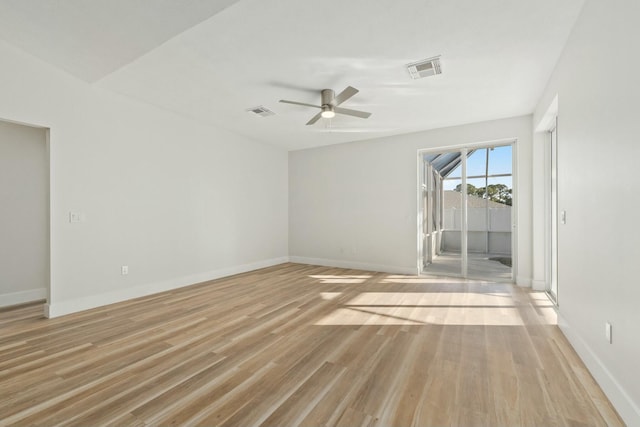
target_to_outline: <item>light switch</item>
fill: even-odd
[[[566,224],[566,211],[562,210],[564,211],[561,211],[561,222],[562,224]]]
[[[69,212],[69,222],[72,223],[76,223],[81,222],[82,214],[78,212]]]

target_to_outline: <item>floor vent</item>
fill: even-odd
[[[407,64],[407,69],[410,75],[413,79],[417,79],[434,75],[441,74],[442,72],[440,61],[440,56],[434,57]]]
[[[262,117],[265,117],[274,115],[276,114],[272,111],[263,106],[259,106],[251,108],[250,108],[245,111],[250,112],[251,112],[256,114]]]

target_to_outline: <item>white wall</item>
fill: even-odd
[[[48,204],[49,200],[48,159],[45,129],[29,127],[0,121],[0,306],[7,306],[46,298],[49,269],[49,255]]]
[[[50,316],[62,314],[284,261],[288,253],[287,184],[287,153],[283,151],[90,86],[4,43],[0,43],[0,118],[50,127],[51,197],[51,277]],[[86,221],[72,224],[68,221],[69,211],[83,212]],[[120,275],[121,265],[129,265],[129,276]]]
[[[518,243],[517,280],[519,284],[529,285],[531,280],[531,200],[531,140],[532,133],[531,116],[520,117],[440,129],[405,135],[290,152],[289,157],[289,214],[290,222],[289,247],[292,260],[394,272],[416,273],[418,256],[417,231],[417,154],[418,149],[445,147],[517,138],[517,189],[523,196],[516,199],[519,237]]]
[[[638,264],[640,257],[640,239],[637,213],[640,208],[638,164],[640,160],[640,85],[638,81],[640,58],[637,54],[640,32],[637,21],[640,16],[640,3],[636,0],[588,0],[536,111],[534,123],[539,123],[554,96],[558,95],[558,192],[559,210],[567,211],[567,224],[559,225],[558,246],[559,255],[558,290],[561,327],[629,426],[640,425],[640,372],[637,367],[640,356],[640,292]],[[605,324],[608,320],[613,326],[613,344],[605,341]],[[536,173],[543,169],[538,161]]]

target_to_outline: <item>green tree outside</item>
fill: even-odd
[[[487,198],[492,201],[510,206],[512,205],[512,189],[503,184],[491,184],[486,187],[482,187],[478,188],[471,184],[467,184],[467,193],[482,198]],[[460,192],[463,185],[459,184],[455,187],[455,191]]]

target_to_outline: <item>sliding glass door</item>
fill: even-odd
[[[445,153],[439,162],[425,162],[423,191],[424,199],[423,222],[424,238],[423,243],[424,267],[437,268],[441,274],[459,274],[462,267],[462,256],[460,244],[460,233],[462,221],[462,194],[458,192],[445,191],[441,165],[445,161],[456,157],[460,158],[459,153]]]
[[[496,280],[512,280],[512,207],[513,197],[512,144],[479,148],[473,147],[453,151],[424,153],[421,158],[424,172],[422,180],[422,226],[423,246],[422,251],[423,273],[485,278]]]
[[[558,304],[558,260],[557,249],[558,215],[557,172],[557,118],[556,123],[550,133],[550,189],[549,193],[550,199],[550,220],[551,224],[550,243],[550,267],[548,270],[550,276],[547,281],[549,285],[548,291],[556,304]]]

